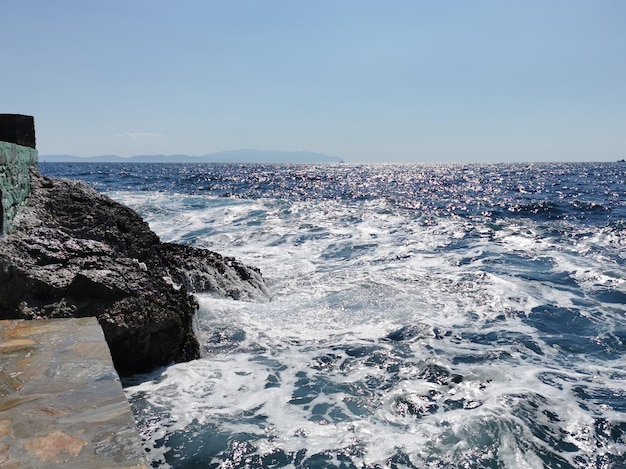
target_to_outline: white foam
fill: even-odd
[[[146,400],[167,414],[167,431],[183,430],[194,423],[214,423],[230,433],[259,435],[254,443],[260,455],[281,447],[285,452],[307,449],[307,455],[362,444],[364,453],[352,456],[355,464],[385,464],[398,447],[420,468],[429,456],[452,457],[450,463],[469,457],[481,445],[507,467],[537,467],[543,464],[533,448],[555,451],[531,432],[519,409],[531,396],[539,395],[536,413],[559,439],[564,433],[580,450],[562,456],[576,468],[575,456],[599,451],[587,437],[593,432],[593,415],[615,420],[622,418],[610,408],[587,401],[587,412],[578,405],[574,387],[588,384],[589,376],[597,376],[596,387],[619,390],[619,378],[613,377],[621,364],[579,354],[575,363],[557,347],[550,347],[524,318],[542,304],[574,309],[584,293],[621,285],[626,277],[623,264],[604,264],[606,253],[586,256],[601,244],[611,247],[617,242],[600,233],[582,242],[574,237],[555,238],[533,222],[509,225],[497,231],[453,216],[427,220],[408,212],[393,210],[379,201],[362,203],[222,199],[171,194],[118,193],[122,200],[140,209],[152,227],[167,241],[189,241],[260,267],[272,290],[272,302],[257,304],[200,296],[199,330],[208,341],[212,330],[243,331],[245,337],[227,349],[214,351],[203,359],[170,367],[157,379],[126,389],[130,397],[144,392]],[[362,389],[367,400],[361,416],[351,412],[355,397],[344,391],[316,393],[312,402],[305,405],[291,403],[303,376],[337,385],[361,386],[369,380],[391,380],[387,365],[374,366],[346,353],[354,347],[375,347],[399,363],[398,381],[374,391]],[[419,374],[428,363],[464,377],[458,384],[429,382]],[[416,336],[407,341],[403,356],[383,337],[405,325],[420,326]],[[519,342],[472,341],[471,336],[491,333],[524,336],[541,348],[541,354]],[[557,288],[532,270],[536,264],[574,281]],[[334,407],[348,416],[344,420],[328,418],[311,419],[315,405]],[[399,413],[394,406],[398,398],[405,398],[422,411],[420,416]],[[320,357],[332,357],[345,365],[316,369]],[[607,328],[624,328],[618,317],[609,317]],[[246,414],[264,415],[263,423],[241,417]],[[459,408],[445,410],[447,400],[460,401]],[[553,422],[545,417],[547,411],[556,413],[561,421]],[[277,386],[265,388],[267,376],[273,376]],[[545,374],[556,376],[554,385],[541,378]],[[159,429],[149,440],[155,443],[164,433]],[[588,298],[597,310],[603,305]],[[163,448],[154,453],[163,458]]]

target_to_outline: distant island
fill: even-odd
[[[88,163],[344,163],[341,158],[320,153],[303,151],[273,151],[244,149],[238,150],[225,151],[197,156],[179,154],[173,155],[140,155],[129,157],[123,157],[115,155],[106,155],[90,157],[84,157],[69,155],[40,155],[38,160],[42,163],[48,162],[53,163],[61,162]]]

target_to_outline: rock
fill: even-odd
[[[193,317],[197,308],[192,292],[209,292],[218,295],[247,300],[265,298],[267,293],[259,270],[207,250],[161,242],[157,236],[135,212],[79,182],[45,177],[33,170],[30,196],[15,218],[15,231],[0,238],[0,319],[74,317],[96,316],[101,324],[117,370],[122,375],[149,371],[159,366],[199,357],[199,344],[193,332]]]
[[[260,293],[267,294],[264,282],[259,270],[253,267],[246,266],[232,257],[224,257],[212,251],[202,250],[189,246],[164,243],[156,248],[160,259],[164,260],[171,266],[169,272],[171,280],[177,285],[181,285],[191,292],[210,292],[223,297],[229,297],[239,300],[249,300],[258,298]]]

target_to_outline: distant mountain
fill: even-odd
[[[82,157],[70,155],[39,155],[39,162],[67,162],[130,163],[344,163],[341,158],[320,153],[301,151],[292,152],[286,151],[269,151],[245,149],[219,152],[200,156],[180,155],[140,155],[129,157],[123,157],[115,155],[106,155],[91,157]]]

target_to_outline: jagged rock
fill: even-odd
[[[266,293],[264,282],[259,270],[245,265],[231,257],[224,257],[212,251],[196,249],[190,246],[164,243],[156,248],[159,254],[159,258],[165,261],[171,266],[169,270],[170,278],[175,284],[182,285],[190,291],[195,292],[211,292],[221,296],[236,299],[248,300],[258,298],[260,292]]]
[[[191,292],[208,292],[237,299],[252,299],[265,297],[266,292],[260,272],[237,261],[206,250],[160,242],[157,236],[135,212],[79,182],[45,177],[33,170],[30,196],[14,220],[15,231],[0,238],[0,319],[18,318],[33,319],[40,318],[97,316],[105,334],[117,371],[123,375],[151,370],[155,367],[199,357],[199,344],[193,333],[192,322],[197,306]]]

